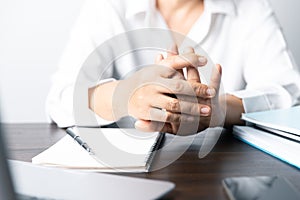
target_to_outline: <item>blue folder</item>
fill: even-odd
[[[242,115],[242,119],[248,122],[254,123],[254,124],[269,128],[278,130],[286,132],[300,136],[300,106],[296,106],[298,107],[293,107],[285,109],[281,109],[268,111],[257,112],[244,114]]]

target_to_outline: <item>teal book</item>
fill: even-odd
[[[266,127],[269,131],[273,129],[300,136],[300,106],[295,106],[297,107],[290,107],[292,108],[274,110],[258,112],[251,113],[247,113],[242,115],[242,119],[246,121],[254,124],[262,128]]]
[[[233,126],[233,135],[240,140],[258,149],[295,167],[300,169],[300,159],[299,155],[300,149],[300,143],[294,140],[288,139],[262,130],[247,126]]]

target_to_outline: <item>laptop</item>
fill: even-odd
[[[2,134],[1,122],[0,125],[0,186],[1,184],[0,191],[0,199],[3,200],[18,200],[16,199],[22,200],[39,199],[34,197],[18,194],[16,194],[14,190],[13,183],[12,181],[10,172],[6,158],[6,150],[5,146],[4,137]]]
[[[4,139],[3,130],[0,122],[0,200],[7,200],[54,199],[64,199],[77,200],[87,199],[91,200],[96,199],[156,199],[161,197],[172,190],[175,186],[174,183],[163,181],[129,177],[117,175],[69,170],[39,166],[26,162],[7,160],[6,148]]]

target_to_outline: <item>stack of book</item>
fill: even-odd
[[[259,149],[271,155],[296,167],[300,169],[300,106],[292,107],[293,108],[275,110],[251,113],[243,114],[241,118],[247,122],[247,126],[234,126],[233,131],[234,136],[246,143]]]

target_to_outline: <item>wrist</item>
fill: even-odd
[[[115,118],[112,104],[112,100],[114,93],[116,85],[117,87],[118,81],[110,81],[112,82],[107,82],[88,89],[88,96],[89,108],[99,116],[104,119],[110,121],[116,121],[117,119]]]
[[[242,99],[230,94],[227,94],[220,96],[220,103],[221,107],[222,105],[226,107],[222,109],[224,109],[226,113],[225,118],[225,127],[230,127],[234,125],[243,125],[244,123],[244,122],[241,118],[242,113],[246,112],[244,110]]]

